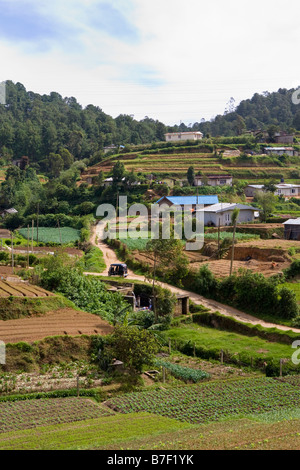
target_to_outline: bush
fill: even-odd
[[[285,269],[284,272],[285,275],[287,279],[295,277],[300,274],[300,260],[296,260],[294,261],[293,261],[289,267],[290,268]]]

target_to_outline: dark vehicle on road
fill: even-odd
[[[127,277],[128,273],[128,269],[126,264],[119,264],[115,263],[117,264],[111,264],[109,269],[108,274],[110,276],[114,276]]]

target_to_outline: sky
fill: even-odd
[[[0,0],[0,47],[1,67],[0,80],[10,80],[22,83],[27,90],[42,94],[54,91],[65,97],[74,96],[82,106],[94,104],[113,117],[123,114],[131,115],[138,120],[148,117],[172,125],[183,123],[187,125],[214,118],[217,114],[223,114],[231,97],[235,99],[236,104],[258,93],[276,91],[280,88],[298,88],[300,84],[300,66],[298,48],[300,43],[299,0],[288,0],[284,2],[276,0],[205,0],[53,0]]]

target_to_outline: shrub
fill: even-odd
[[[287,278],[292,278],[298,275],[300,275],[300,260],[294,260],[288,268],[284,270],[284,273]]]

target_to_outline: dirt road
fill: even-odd
[[[205,298],[198,294],[161,282],[157,283],[162,287],[169,289],[173,293],[181,295],[188,295],[193,302],[198,305],[202,305],[214,311],[217,311],[226,316],[230,316],[242,322],[249,323],[256,325],[260,325],[266,328],[276,328],[285,331],[292,331],[300,333],[300,329],[288,327],[263,321],[253,316],[236,309],[220,303],[216,301]],[[96,276],[107,276],[108,272],[109,264],[114,263],[122,263],[122,261],[118,260],[116,253],[104,242],[100,239],[103,233],[103,228],[100,222],[94,228],[91,242],[97,246],[102,250],[104,259],[106,264],[106,270],[101,273],[85,273],[88,274],[92,274]],[[129,270],[127,279],[138,280],[148,282],[145,277],[134,273],[133,271]],[[96,235],[98,239],[96,244]]]

